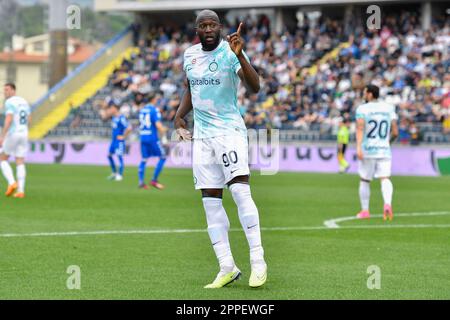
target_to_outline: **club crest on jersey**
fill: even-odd
[[[196,64],[196,58],[194,58],[193,60],[192,58],[191,64],[194,64],[192,65]]]
[[[210,63],[209,65],[209,69],[212,73],[213,72],[217,71],[218,67],[218,64],[214,61]]]

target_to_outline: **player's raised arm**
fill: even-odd
[[[254,93],[259,92],[260,86],[259,75],[243,54],[244,41],[241,36],[241,29],[243,24],[242,21],[239,25],[237,32],[227,36],[227,39],[233,52],[235,53],[240,63],[241,67],[238,74],[245,86],[249,89]]]
[[[357,151],[357,156],[359,160],[363,160],[363,156],[362,147],[363,138],[365,127],[365,120],[361,118],[358,118],[356,122],[356,131]]]
[[[189,84],[187,78],[186,80],[187,88],[183,95],[179,108],[178,108],[175,116],[174,123],[177,133],[179,136],[180,140],[184,141],[192,139],[192,135],[187,129],[186,120],[185,122],[184,117],[193,109],[191,93]]]

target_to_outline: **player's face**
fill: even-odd
[[[215,49],[218,45],[220,41],[220,37],[222,28],[221,24],[215,19],[206,17],[199,20],[196,29],[203,48],[206,50],[211,50]]]
[[[13,88],[12,88],[9,86],[4,86],[4,94],[5,98],[9,98],[13,96],[14,96],[15,93],[14,92]]]
[[[111,106],[109,111],[111,116],[117,116],[117,115],[119,112],[117,107],[113,106]]]

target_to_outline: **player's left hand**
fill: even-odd
[[[244,41],[241,37],[241,30],[243,23],[241,22],[236,32],[232,34],[227,36],[227,41],[228,41],[233,52],[238,56],[242,53],[242,50],[244,45]]]

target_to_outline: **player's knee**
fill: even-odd
[[[228,181],[228,185],[230,188],[233,184],[240,183],[248,184],[249,182],[249,176],[247,175],[243,176],[239,176],[234,178],[229,182]]]
[[[249,185],[244,183],[233,183],[229,188],[233,198],[238,207],[239,215],[244,215],[253,214],[258,212],[256,205],[252,199],[251,190]]]
[[[223,190],[221,189],[202,189],[202,197],[205,198],[217,198],[222,199]]]
[[[371,182],[371,180],[367,180],[367,179],[360,178],[360,180],[361,182],[370,184]]]

